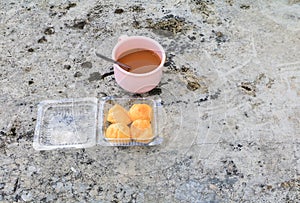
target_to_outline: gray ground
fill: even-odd
[[[209,1],[193,0],[184,1],[176,0],[165,2],[157,0],[143,1],[96,1],[92,0],[78,1],[43,0],[21,1],[1,0],[0,5],[0,125],[0,202],[9,202],[198,202],[299,202],[300,196],[300,101],[300,12],[300,2],[296,0],[259,0],[255,1],[243,0]],[[121,34],[149,36],[160,42],[166,50],[167,56],[163,78],[159,86],[143,97],[160,96],[164,105],[160,117],[160,135],[164,137],[163,145],[152,147],[136,147],[130,148],[97,146],[86,149],[66,149],[47,151],[35,151],[32,146],[38,103],[46,99],[77,98],[81,97],[126,96],[130,95],[117,86],[112,73],[111,65],[95,56],[95,49],[109,56],[118,38]]]

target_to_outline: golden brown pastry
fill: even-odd
[[[150,106],[146,104],[133,104],[128,113],[132,121],[138,120],[139,119],[143,120],[147,120],[151,121],[152,119],[152,110],[151,106]]]
[[[123,123],[127,125],[131,123],[131,120],[129,116],[127,111],[123,107],[118,104],[116,104],[111,108],[110,108],[108,112],[107,121],[108,121],[112,123]]]
[[[149,120],[144,120],[138,119],[140,120],[135,120],[131,125],[130,129],[131,137],[134,141],[144,143],[149,143],[153,138],[152,128],[151,124]]]
[[[109,139],[110,142],[119,143],[127,143],[131,141],[130,133],[130,129],[126,124],[122,123],[116,123],[109,125],[110,126],[106,129],[105,136],[105,137]]]

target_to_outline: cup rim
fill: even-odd
[[[127,71],[122,68],[117,64],[114,64],[113,66],[123,73],[131,76],[140,77],[147,76],[159,71],[163,66],[165,62],[166,58],[165,50],[163,48],[157,41],[151,38],[143,36],[126,36],[126,37],[117,43],[114,47],[112,53],[112,57],[115,61],[116,60],[115,55],[117,48],[122,44],[129,40],[132,40],[132,38],[138,38],[148,40],[155,44],[158,47],[162,57],[161,59],[161,63],[153,70],[149,72],[145,73],[132,73]]]

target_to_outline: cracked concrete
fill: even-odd
[[[174,0],[164,3],[158,0],[143,1],[77,1],[8,1],[0,1],[0,160],[0,202],[7,202],[207,202],[297,202],[300,198],[300,151],[299,147],[300,113],[299,99],[300,93],[300,62],[299,58],[300,44],[300,4],[298,0],[261,1],[231,0],[222,1]],[[162,145],[150,147],[105,147],[97,146],[85,149],[66,149],[47,151],[35,151],[32,146],[38,103],[47,99],[114,96],[131,96],[115,84],[111,65],[95,56],[96,50],[109,57],[118,37],[123,34],[148,36],[160,42],[167,52],[163,78],[158,87],[142,97],[160,96],[163,103],[163,110],[160,114],[160,135],[164,137]]]

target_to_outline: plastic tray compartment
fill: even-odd
[[[157,114],[158,109],[161,105],[161,101],[159,99],[137,98],[123,98],[105,97],[100,100],[99,105],[99,111],[98,121],[99,129],[98,144],[105,146],[147,146],[158,145],[163,141],[162,137],[158,137],[158,126],[157,124],[158,120]],[[118,104],[124,108],[129,111],[133,104],[145,104],[149,105],[152,109],[152,118],[151,120],[152,136],[147,138],[146,140],[132,139],[132,137],[123,139],[124,138],[107,138],[106,133],[107,128],[113,123],[107,122],[108,111],[116,104]],[[127,125],[130,129],[132,123]]]
[[[85,148],[94,146],[96,143],[97,111],[98,103],[96,98],[82,98],[80,99],[47,100],[40,103],[38,107],[38,113],[33,145],[36,150],[47,150],[59,148]]]

